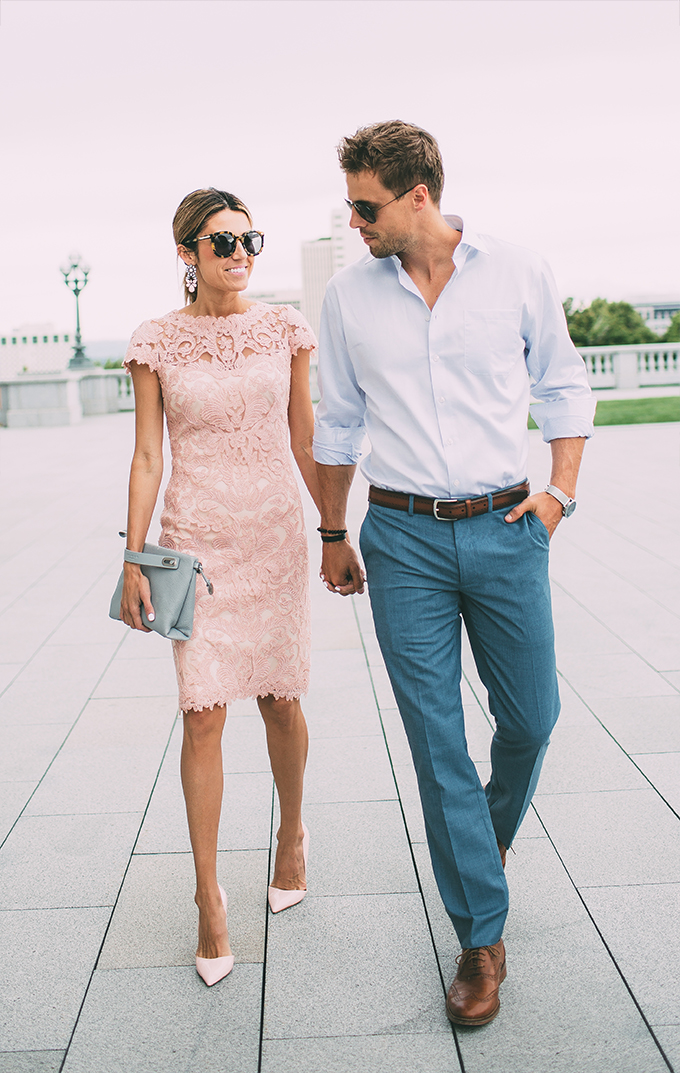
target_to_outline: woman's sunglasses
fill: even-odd
[[[232,257],[239,241],[246,253],[251,256],[256,256],[262,251],[264,244],[264,234],[253,229],[238,236],[228,231],[222,231],[199,237],[196,241],[210,240],[211,246],[216,256],[223,258]]]
[[[345,203],[350,209],[354,209],[361,218],[370,224],[376,223],[378,213],[383,208],[404,196],[416,187],[415,186],[403,192],[383,205],[375,207],[371,203],[364,201],[351,201],[345,198]]]

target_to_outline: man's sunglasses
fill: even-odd
[[[370,203],[362,200],[358,201],[351,201],[345,198],[345,203],[350,209],[354,209],[363,220],[371,224],[376,222],[378,212],[388,205],[399,199],[416,187],[414,186],[403,192],[381,206],[375,207]]]
[[[253,229],[238,236],[228,231],[222,231],[199,237],[196,241],[209,240],[213,251],[219,258],[228,258],[234,254],[238,241],[249,256],[256,256],[262,251],[264,244],[264,234]]]

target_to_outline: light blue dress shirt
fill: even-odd
[[[379,260],[369,255],[336,274],[328,285],[321,318],[319,372],[321,397],[316,416],[314,458],[324,465],[352,465],[360,459],[366,433],[371,447],[360,468],[369,482],[379,487],[433,497],[452,498],[484,494],[522,481],[526,476],[528,449],[527,414],[531,395],[531,412],[545,439],[592,436],[595,404],[587,381],[585,365],[569,338],[564,313],[550,268],[538,254],[487,235],[477,235],[466,228],[454,254],[455,270],[431,311],[396,256]],[[446,217],[451,227],[463,227],[459,217]]]

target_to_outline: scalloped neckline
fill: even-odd
[[[180,317],[190,321],[225,321],[237,317],[241,318],[245,317],[253,310],[257,307],[264,306],[268,304],[255,299],[250,306],[242,313],[233,313],[220,316],[206,315],[194,315],[186,313],[182,310],[175,310],[170,312],[169,316]]]

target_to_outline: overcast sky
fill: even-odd
[[[170,219],[183,195],[198,186],[217,185],[243,197],[268,241],[250,282],[253,290],[301,285],[300,241],[329,233],[329,215],[346,194],[334,149],[341,136],[377,119],[400,118],[426,127],[440,142],[447,176],[442,209],[459,213],[475,228],[542,251],[553,265],[562,296],[619,298],[680,294],[680,8],[677,0],[214,0],[2,0],[0,5],[1,171],[0,330],[28,322],[52,321],[61,329],[72,327],[74,303],[57,268],[71,250],[79,250],[92,266],[90,281],[81,301],[84,340],[126,338],[140,321],[180,305]]]

